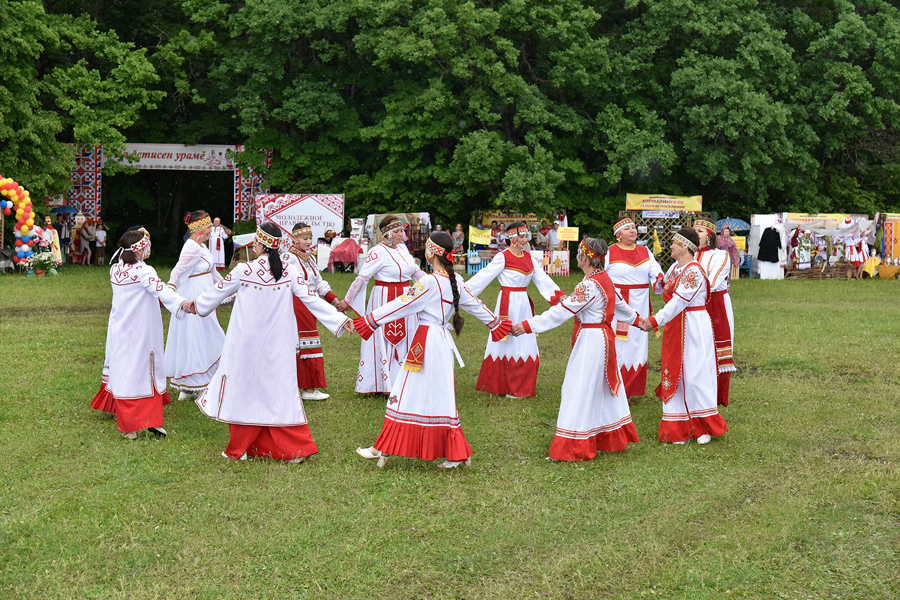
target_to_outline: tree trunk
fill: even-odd
[[[169,238],[167,246],[167,253],[172,256],[178,256],[182,245],[182,237],[180,227],[183,222],[182,217],[183,196],[184,184],[184,174],[180,172],[175,172],[173,179],[172,192],[171,211],[169,217]]]

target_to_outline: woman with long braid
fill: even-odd
[[[465,288],[463,279],[453,271],[453,241],[447,232],[435,232],[426,243],[426,257],[432,264],[434,273],[421,278],[400,297],[355,320],[354,324],[363,339],[369,339],[382,324],[411,315],[418,315],[418,326],[409,344],[409,349],[402,368],[391,387],[382,432],[372,447],[356,449],[366,459],[379,459],[378,465],[383,467],[389,455],[421,458],[427,460],[446,458],[439,468],[454,468],[463,462],[469,464],[472,453],[461,428],[455,400],[454,354],[458,355],[449,328],[451,323],[457,337],[462,330],[463,320],[459,313],[461,308],[489,326],[493,339],[502,339],[509,331],[510,323],[498,318]]]
[[[195,308],[199,315],[210,314],[228,295],[237,294],[223,349],[220,367],[208,386],[196,400],[202,412],[213,419],[229,424],[230,439],[223,457],[243,460],[250,456],[261,456],[292,462],[300,462],[318,450],[309,430],[302,400],[298,389],[295,353],[297,334],[292,298],[299,297],[312,314],[338,337],[344,330],[353,332],[352,322],[309,288],[298,271],[297,262],[278,252],[280,229],[274,223],[264,223],[257,231],[253,248],[259,258],[236,268],[223,280],[196,299]]]

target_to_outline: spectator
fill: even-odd
[[[102,219],[98,218],[95,235],[96,240],[95,253],[96,262],[98,266],[103,266],[105,261],[105,249],[109,228],[103,223]]]
[[[92,258],[96,249],[96,229],[92,219],[87,219],[80,231],[80,245],[82,253],[82,264],[88,266],[92,266]]]
[[[548,250],[553,251],[558,249],[559,245],[558,230],[560,223],[559,221],[554,221],[552,229],[548,232],[547,236],[548,240]]]
[[[735,242],[731,237],[731,229],[727,226],[721,227],[721,234],[717,242],[718,249],[727,251],[731,260],[731,265],[732,269],[731,276],[732,280],[739,277],[739,270],[741,262],[740,256]]]
[[[71,242],[70,233],[70,227],[65,215],[62,212],[57,215],[57,221],[55,225],[55,228],[59,236],[60,246],[64,261],[68,255],[69,247]]]
[[[464,246],[465,234],[463,231],[463,227],[461,223],[457,223],[452,237],[454,246],[453,250],[453,254],[457,255],[464,253]]]

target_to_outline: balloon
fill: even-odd
[[[26,225],[30,227],[34,225],[34,219],[32,218],[28,218],[26,221]]]
[[[36,218],[36,213],[27,209],[25,210],[28,211],[29,217],[32,220]]]
[[[29,226],[27,225],[23,225],[20,229],[20,230],[24,236],[25,235],[27,234],[29,230]]]
[[[23,242],[27,242],[31,240],[31,236],[24,236],[21,238]]]
[[[29,240],[25,243],[30,247],[32,247],[34,245],[35,241],[36,240],[30,239],[32,240]]]
[[[30,257],[33,256],[33,252],[30,250],[28,250],[25,255],[26,257]]]
[[[5,216],[11,216],[12,214],[11,210],[8,208],[3,210],[3,212]]]
[[[21,239],[17,239],[15,243],[17,247],[18,246],[20,246],[24,243],[23,242]]]

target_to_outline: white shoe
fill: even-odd
[[[166,430],[161,427],[149,427],[148,431],[161,438],[166,438],[167,434]]]
[[[299,457],[297,458],[288,460],[287,462],[291,464],[298,464],[303,463],[306,457]]]
[[[246,452],[242,454],[242,455],[238,460],[244,461],[248,459],[248,456]],[[234,460],[223,451],[220,455],[230,460]]]
[[[374,459],[382,457],[382,453],[373,447],[367,448],[357,448],[356,452],[361,456],[366,459]]]
[[[520,397],[509,394],[506,394],[505,396],[506,398],[517,399]]]
[[[441,469],[452,469],[457,467],[461,464],[468,466],[471,464],[471,457],[470,457],[464,461],[453,461],[445,460],[444,463],[438,464],[437,467]]]
[[[687,440],[671,442],[674,444],[681,445],[685,445],[690,443],[691,442],[691,438]]]
[[[138,436],[136,431],[134,432],[123,433],[122,436],[127,439],[132,440],[136,440]]]
[[[196,392],[189,392],[181,391],[178,398],[179,401],[190,400],[196,398],[197,394]]]
[[[302,392],[301,395],[302,400],[314,400],[316,401],[321,400],[325,400],[331,396],[318,390],[313,390],[313,392]]]
[[[702,445],[704,444],[708,444],[711,440],[711,435],[709,434],[705,434],[697,438],[697,443]]]

